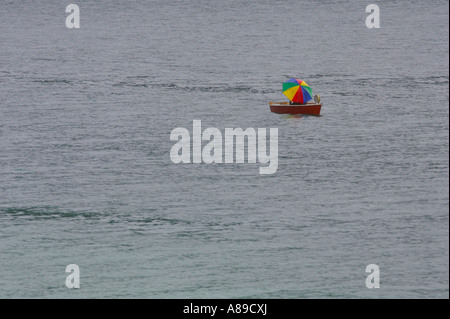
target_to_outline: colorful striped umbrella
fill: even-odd
[[[307,85],[305,81],[299,80],[293,78],[283,83],[283,93],[293,102],[303,104],[312,99],[312,89]]]

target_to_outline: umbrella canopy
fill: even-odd
[[[300,80],[296,79],[291,79],[283,83],[283,92],[292,102],[299,103],[303,104],[312,99],[312,89],[307,85],[305,81]]]

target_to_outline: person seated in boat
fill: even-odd
[[[319,104],[320,102],[320,95],[315,94],[317,95],[314,96],[314,100],[316,104]],[[291,101],[288,103],[291,105],[302,105],[302,103],[299,103]]]

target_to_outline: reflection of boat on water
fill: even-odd
[[[288,102],[269,102],[270,110],[275,113],[282,114],[292,114],[315,115],[319,117],[322,105],[321,103],[317,103],[295,104],[291,104]]]

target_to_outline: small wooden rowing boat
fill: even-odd
[[[316,102],[310,103],[293,105],[288,102],[269,102],[270,110],[275,113],[282,114],[292,114],[315,115],[319,117],[322,105],[321,103],[314,103]]]

